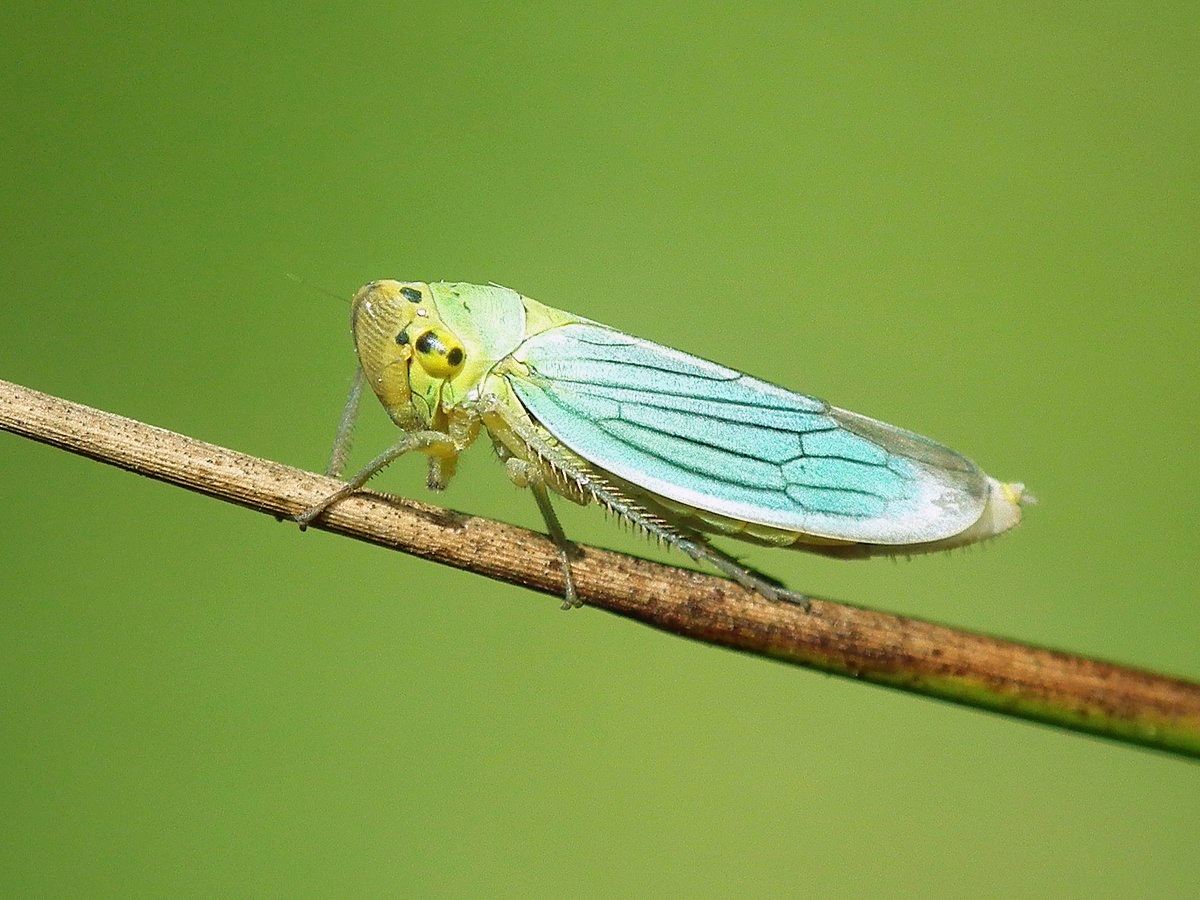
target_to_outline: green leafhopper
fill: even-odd
[[[768,597],[783,596],[779,589],[708,543],[707,534],[846,557],[912,554],[961,546],[1000,534],[1020,522],[1024,485],[993,480],[962,455],[918,435],[554,308],[498,285],[378,281],[363,286],[353,297],[351,322],[359,364],[328,471],[340,476],[363,382],[369,384],[403,436],[322,503],[296,518],[306,524],[405,452],[420,451],[429,457],[428,486],[441,490],[454,474],[458,455],[486,430],[513,483],[531,489],[563,560],[567,606],[578,605],[570,575],[570,545],[551,507],[549,491],[581,504],[597,502],[640,528]]]

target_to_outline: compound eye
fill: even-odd
[[[453,334],[446,330],[434,327],[422,332],[412,343],[417,360],[421,366],[430,376],[441,379],[450,379],[459,372],[465,360],[465,351],[461,343]]]

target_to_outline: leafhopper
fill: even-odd
[[[513,483],[531,490],[561,556],[566,586],[564,608],[579,604],[569,570],[572,548],[551,506],[550,491],[579,504],[597,503],[657,538],[770,598],[786,597],[788,593],[708,543],[709,534],[844,557],[915,554],[962,546],[998,535],[1020,522],[1024,485],[997,481],[960,454],[924,437],[546,305],[499,285],[382,281],[365,284],[353,297],[351,323],[359,365],[330,461],[329,474],[341,475],[363,383],[368,384],[402,434],[399,440],[325,500],[296,518],[305,525],[403,454],[415,451],[428,455],[428,487],[439,491],[453,478],[458,456],[485,430]]]

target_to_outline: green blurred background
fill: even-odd
[[[942,439],[1002,478],[1025,480],[1041,499],[1020,530],[986,547],[908,561],[841,562],[758,549],[748,559],[804,591],[1200,679],[1200,609],[1196,596],[1200,310],[1200,29],[1195,4],[635,4],[276,4],[219,12],[210,4],[10,4],[1,15],[0,377],[292,465],[322,468],[353,364],[345,304],[334,300],[373,278],[487,281]],[[0,768],[0,892],[9,895],[748,895],[1193,895],[1200,876],[1200,771],[1193,763],[819,675],[683,641],[592,610],[559,613],[557,600],[285,524],[0,433]],[[537,510],[479,445],[443,500],[455,508],[538,526]],[[657,552],[592,510],[563,509],[576,539],[651,555]],[[392,468],[377,486],[428,500],[418,459]],[[392,438],[383,413],[369,405],[355,462]]]

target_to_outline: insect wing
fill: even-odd
[[[918,544],[962,533],[981,516],[989,491],[987,477],[968,459],[925,438],[756,379],[726,367],[592,323],[574,323],[549,329],[527,339],[512,355],[528,369],[528,375],[508,374],[510,385],[526,408],[555,438],[590,463],[648,491],[687,506],[747,522],[822,537],[874,544]]]

